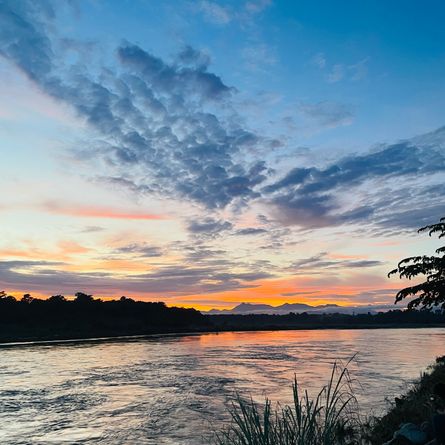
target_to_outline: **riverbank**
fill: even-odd
[[[380,325],[358,324],[342,324],[329,326],[317,325],[280,326],[246,327],[241,329],[231,328],[190,329],[182,331],[170,330],[158,330],[149,332],[129,334],[91,335],[79,336],[81,335],[64,336],[55,334],[42,336],[10,337],[0,337],[0,348],[5,347],[23,346],[49,344],[57,344],[83,342],[125,342],[133,340],[147,339],[160,337],[177,336],[186,336],[208,334],[214,334],[230,332],[262,332],[285,331],[307,331],[318,330],[322,331],[335,330],[373,330],[396,329],[414,329],[445,328],[445,324],[440,323],[432,324],[388,324]]]
[[[216,433],[215,445],[253,445],[259,443],[318,445],[325,442],[334,445],[381,445],[390,441],[403,424],[412,424],[429,432],[422,443],[432,440],[431,420],[435,411],[431,398],[435,385],[445,382],[445,356],[436,358],[435,364],[429,366],[419,379],[411,384],[407,392],[394,400],[386,413],[380,417],[367,417],[359,408],[355,395],[353,380],[348,369],[348,364],[344,368],[334,364],[330,379],[314,398],[310,399],[295,381],[292,388],[294,399],[293,404],[275,406],[267,398],[264,404],[257,404],[253,401],[239,396],[229,409],[232,420],[230,425]],[[397,445],[412,443],[402,439]]]
[[[385,313],[352,315],[333,313],[329,314],[291,313],[284,315],[255,314],[235,315],[203,315],[194,309],[168,308],[161,303],[148,303],[119,301],[102,303],[77,304],[73,302],[64,302],[60,304],[49,303],[45,301],[33,301],[30,305],[17,302],[4,306],[0,312],[0,343],[49,342],[78,341],[82,340],[99,341],[114,339],[118,340],[157,335],[184,335],[205,333],[230,332],[343,329],[401,329],[445,327],[445,314],[422,311],[390,311]]]
[[[393,437],[393,433],[398,430],[401,424],[406,423],[412,423],[420,426],[424,422],[430,422],[433,412],[433,407],[430,400],[435,385],[440,382],[445,383],[445,356],[437,358],[435,363],[429,366],[419,379],[411,385],[406,393],[395,399],[386,414],[380,418],[371,418],[365,426],[365,438],[371,445],[380,445]]]

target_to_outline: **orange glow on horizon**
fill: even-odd
[[[389,304],[388,300],[383,297],[381,301],[366,302],[361,300],[355,302],[355,297],[362,292],[374,291],[380,289],[379,285],[360,284],[350,285],[340,284],[322,288],[312,285],[307,281],[307,277],[299,277],[297,281],[295,278],[284,278],[264,280],[251,283],[253,287],[205,294],[179,294],[173,291],[157,292],[147,292],[128,291],[105,287],[92,289],[88,287],[72,290],[72,293],[79,291],[91,294],[96,298],[100,298],[104,300],[117,299],[124,295],[135,300],[146,301],[164,302],[168,306],[177,306],[206,311],[212,309],[231,309],[240,303],[265,304],[277,306],[287,303],[293,304],[298,303],[308,304],[314,306],[328,304],[334,304],[345,307],[373,304]],[[33,296],[39,295],[39,298],[46,298],[50,295],[62,293],[63,291],[45,291],[41,289],[35,293],[31,290],[8,292],[13,295],[21,296],[25,293],[29,293]],[[132,267],[132,262],[116,260],[119,268]],[[123,284],[126,280],[121,278]],[[68,293],[68,297],[73,295]],[[143,268],[147,269],[146,264]]]

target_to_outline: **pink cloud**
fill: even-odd
[[[61,215],[73,216],[73,217],[96,218],[122,219],[133,220],[159,220],[166,219],[167,216],[131,210],[121,210],[108,207],[91,205],[62,204],[54,202],[48,202],[43,205],[44,210],[50,213]]]

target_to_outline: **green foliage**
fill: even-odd
[[[314,399],[309,398],[307,391],[301,394],[296,379],[293,385],[293,405],[282,407],[278,404],[276,409],[272,408],[270,400],[266,399],[264,406],[259,406],[251,399],[247,401],[238,396],[231,409],[232,424],[225,430],[216,434],[216,445],[346,445],[359,444],[360,425],[356,400],[352,390],[352,382],[346,367],[342,369],[335,363],[328,384],[324,386]]]
[[[398,274],[400,278],[406,278],[410,280],[419,276],[425,276],[426,280],[422,283],[404,288],[398,292],[395,299],[396,303],[401,301],[407,297],[416,297],[408,303],[408,308],[414,308],[419,306],[425,308],[430,308],[436,306],[440,306],[445,310],[445,246],[436,249],[437,256],[418,256],[406,258],[399,262],[398,267],[387,274],[389,275]],[[438,234],[439,239],[445,236],[445,217],[440,219],[439,223],[420,228],[418,232],[428,231],[429,235]]]

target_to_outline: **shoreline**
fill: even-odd
[[[435,384],[445,381],[445,356],[439,356],[421,374],[400,396],[395,398],[381,416],[368,418],[368,422],[364,429],[365,437],[371,445],[379,445],[391,439],[395,431],[399,430],[401,424],[407,423],[411,423],[420,427],[423,422],[431,422],[431,418],[435,411],[431,403],[431,397]]]
[[[76,337],[36,337],[21,339],[0,340],[0,349],[6,348],[34,346],[82,343],[124,342],[133,340],[152,339],[160,337],[174,337],[195,336],[207,334],[214,334],[230,332],[234,333],[255,332],[286,331],[302,331],[325,330],[352,330],[407,329],[445,328],[445,324],[407,324],[363,325],[348,325],[328,326],[272,326],[245,328],[210,329],[206,330],[190,330],[170,332],[168,331],[161,331],[148,333],[121,335],[82,336]]]

